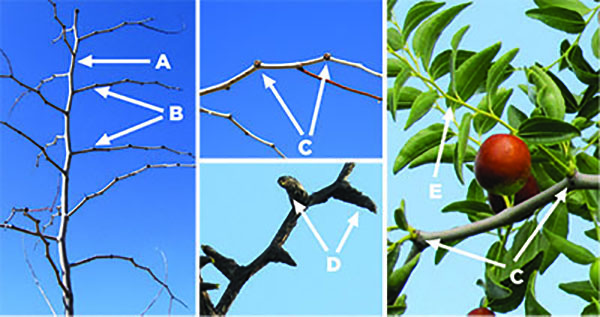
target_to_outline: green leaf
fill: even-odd
[[[561,237],[566,238],[568,233],[568,213],[567,208],[564,203],[560,203],[544,225],[544,230],[547,230]],[[543,274],[547,269],[556,259],[560,254],[557,250],[547,247],[545,252],[544,257],[540,266],[540,273]],[[549,245],[549,242],[544,238],[544,245]]]
[[[585,27],[585,22],[582,16],[577,12],[558,7],[547,7],[545,8],[537,8],[526,11],[526,15],[531,18],[536,19],[553,28],[569,33],[574,34],[581,33]]]
[[[404,68],[398,74],[394,82],[393,93],[393,99],[392,97],[393,103],[393,109],[397,110],[400,103],[400,101],[403,96],[401,90],[411,74],[411,70]],[[392,116],[395,122],[395,112],[397,111],[392,111]]]
[[[387,17],[388,21],[391,21],[393,14],[393,9],[396,4],[397,0],[387,0]]]
[[[410,113],[404,128],[406,130],[425,115],[428,113],[439,96],[435,90],[429,90],[431,91],[424,92],[416,98],[412,105]]]
[[[492,105],[491,109],[495,115],[499,118],[501,117],[504,110],[505,106],[512,94],[513,90],[500,89],[497,94],[492,97]],[[473,120],[473,126],[476,132],[480,135],[486,133],[492,129],[498,122],[496,120],[478,113]],[[489,96],[485,96],[478,105],[478,109],[487,112],[491,112],[488,104]]]
[[[450,85],[450,87],[456,87],[456,92],[465,102],[473,95],[484,80],[493,59],[501,47],[501,43],[497,43],[477,53],[464,62],[456,71],[454,81],[455,83]]]
[[[440,144],[444,127],[444,125],[440,123],[436,123],[418,132],[407,141],[397,156],[393,168],[394,175],[401,170],[413,160],[433,147]],[[452,130],[448,130],[446,141],[455,135]]]
[[[394,219],[396,224],[399,228],[400,229],[406,231],[408,230],[408,223],[405,216],[405,203],[404,198],[401,202],[400,206],[394,211]]]
[[[418,27],[415,32],[415,36],[413,38],[413,49],[417,56],[421,58],[424,68],[428,69],[429,64],[434,47],[438,39],[442,32],[457,15],[465,8],[471,4],[469,1],[468,3],[460,4],[443,11],[429,18]]]
[[[578,13],[583,16],[592,11],[586,6],[578,0],[534,0],[535,3],[541,8],[554,7],[558,7],[574,11]]]
[[[387,39],[389,47],[392,48],[393,51],[397,51],[401,49],[404,45],[403,38],[399,31],[395,28],[391,27],[387,29]]]
[[[437,55],[434,59],[430,67],[430,73],[433,79],[436,80],[442,77],[450,72],[450,69],[452,50],[445,50]],[[460,67],[464,61],[475,54],[475,52],[464,50],[458,50],[456,54],[455,61],[455,67]]]
[[[595,228],[592,228],[592,229],[584,231],[584,234],[588,237],[594,240],[598,241],[598,236]]]
[[[560,89],[548,74],[542,69],[536,65],[534,65],[527,71],[529,81],[536,85],[537,91],[536,104],[542,108],[547,116],[551,118],[563,120],[566,109],[565,103],[561,93]]]
[[[566,107],[566,112],[569,113],[573,113],[577,112],[578,108],[578,106],[577,102],[574,97],[570,91],[561,80],[550,71],[547,71],[547,75],[552,79],[559,89],[564,100],[564,103]]]
[[[448,252],[448,250],[443,248],[438,248],[435,253],[434,264],[437,265],[438,265]],[[455,246],[463,240],[464,239],[458,239],[460,240],[456,240],[449,242],[445,242],[445,244],[452,247]]]
[[[515,57],[519,50],[520,49],[516,48],[511,50],[503,55],[492,65],[488,71],[487,79],[486,84],[486,88],[487,92],[493,95],[500,84],[504,79],[510,63]]]
[[[444,2],[423,1],[418,3],[411,7],[407,13],[404,23],[403,31],[404,33],[404,41],[406,41],[411,33],[421,22],[432,14],[445,4]]]
[[[600,112],[600,96],[596,96],[594,97],[584,104],[577,115],[579,117],[584,117],[591,120],[593,118]]]
[[[525,311],[526,315],[543,316],[552,316],[537,300],[535,296],[535,286],[536,270],[530,276],[527,285],[527,289],[525,299]]]
[[[459,212],[472,215],[479,213],[493,214],[490,206],[486,203],[479,201],[466,200],[460,201],[450,203],[442,209],[442,212]]]
[[[395,101],[394,105],[397,110],[410,109],[412,105],[415,100],[421,93],[421,91],[415,88],[407,86],[403,86],[399,91],[396,98],[396,93],[393,93],[393,98]]]
[[[436,162],[439,149],[439,145],[428,150],[424,153],[420,155],[411,162],[409,166],[410,169],[426,164],[434,163]],[[441,163],[453,163],[454,153],[456,144],[445,144],[442,155]],[[465,155],[464,162],[473,162],[476,155],[476,151],[472,146],[467,146],[467,150]]]
[[[396,316],[401,315],[405,312],[407,308],[406,299],[406,294],[403,294],[397,298],[393,305],[391,305],[387,306],[387,311],[388,315],[392,316]]]
[[[593,302],[592,303],[588,305],[585,307],[584,308],[581,313],[582,316],[589,316],[598,317],[598,316],[600,313],[600,309],[599,309],[597,304]]]
[[[396,264],[400,254],[401,246],[399,243],[395,243],[392,249],[392,250],[387,253],[387,275],[385,276],[390,276]]]
[[[470,113],[465,113],[462,118],[458,134],[458,138],[457,145],[455,148],[454,159],[454,168],[457,176],[461,184],[464,184],[462,169],[463,169],[463,164],[467,149],[469,135],[470,131],[471,119],[472,117]]]
[[[532,117],[523,122],[519,127],[517,135],[530,144],[555,144],[569,140],[580,135],[580,131],[572,125],[564,121],[541,117]]]
[[[578,45],[574,45],[567,55],[567,60],[568,68],[575,74],[579,81],[586,84],[591,85],[597,85],[600,78],[598,71],[595,71],[586,60],[581,49]]]
[[[565,39],[566,40],[561,41],[559,53],[560,52],[559,56],[563,56],[566,52],[569,49],[570,45],[569,41]],[[568,67],[568,63],[566,59],[565,58],[561,58],[559,64],[559,71],[564,69]]]
[[[457,51],[458,49],[458,47],[463,37],[466,32],[470,27],[470,25],[466,25],[457,31],[454,35],[451,41],[451,46],[453,51]]]
[[[404,61],[397,58],[388,58],[387,75],[387,77],[395,77],[404,69],[410,69],[410,66]]]
[[[568,212],[574,215],[578,216],[587,221],[592,221],[591,215],[591,211],[588,206],[586,202],[586,194],[582,191],[573,191],[567,195],[567,204]]]
[[[420,257],[421,253],[420,253],[413,257],[410,261],[400,268],[394,271],[388,276],[387,295],[387,299],[388,305],[393,304],[398,296],[400,294],[412,272],[417,264]]]
[[[486,197],[484,192],[482,188],[479,184],[474,178],[470,183],[468,188],[467,195],[467,200],[474,201],[486,202]]]
[[[510,105],[507,111],[508,122],[511,126],[515,127],[519,127],[522,123],[523,121],[527,120],[527,115],[514,106]]]
[[[565,283],[560,283],[559,288],[565,292],[570,294],[575,295],[589,302],[594,298],[598,298],[598,293],[593,287],[589,280],[584,281],[580,281]]]
[[[591,48],[593,53],[595,57],[600,59],[600,32],[599,34],[600,29],[596,29],[596,30],[593,35],[591,41]]]
[[[583,152],[580,152],[576,157],[576,164],[579,170],[580,171],[587,174],[600,174],[600,163],[598,159]]]
[[[549,241],[552,247],[564,254],[568,258],[572,261],[579,264],[590,264],[595,261],[595,256],[589,251],[583,247],[576,244],[547,230],[543,230],[544,235]]]

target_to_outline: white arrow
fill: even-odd
[[[488,263],[505,269],[506,265],[505,264],[494,261],[487,258],[470,253],[456,248],[445,245],[440,243],[441,239],[433,239],[431,240],[426,240],[426,242],[436,250],[439,248],[442,248],[452,252],[457,253],[470,258]]]
[[[311,124],[309,132],[309,136],[313,136],[316,127],[316,123],[318,116],[322,99],[322,97],[326,81],[326,80],[330,79],[330,76],[327,65],[325,65],[319,75],[321,79],[319,89],[315,106],[314,110]]]
[[[276,81],[272,79],[264,74],[262,74],[263,79],[264,83],[265,89],[270,89],[279,103],[290,120],[300,135],[304,135],[304,132],[292,114],[290,110],[285,103],[282,98],[279,94],[274,85]]]
[[[110,85],[105,87],[95,88],[94,90],[104,98],[106,99],[109,96],[143,107],[160,113],[164,113],[164,109],[157,106],[152,105],[142,101],[136,100],[126,96],[110,91]]]
[[[359,224],[359,215],[357,211],[348,221],[349,224],[341,240],[336,249],[336,253],[340,253],[353,228],[355,227],[358,228]]]
[[[92,53],[86,57],[79,60],[77,62],[88,67],[92,68],[94,64],[150,64],[152,60],[148,59],[94,59]]]
[[[548,219],[560,203],[561,202],[566,202],[567,187],[560,192],[555,195],[557,199],[553,204],[548,212],[544,216],[532,233],[521,248],[517,254],[514,258],[514,261],[517,262],[521,256],[522,256],[526,249],[540,231],[544,224]]]
[[[305,211],[306,207],[300,203],[294,200],[293,201],[294,208],[297,214],[301,214],[305,221],[323,249],[326,253],[329,250],[327,246],[308,217]]]
[[[443,132],[441,140],[441,144],[439,148],[434,170],[433,175],[434,178],[437,178],[438,174],[445,143],[445,141],[447,134],[450,122],[451,121],[453,120],[454,116],[451,108],[448,108],[448,109],[444,115],[443,118],[445,121]]]
[[[97,142],[94,146],[106,146],[111,145],[111,141],[131,133],[148,126],[160,121],[163,120],[163,116],[159,114],[159,116],[141,123],[122,131],[110,136],[105,133]]]

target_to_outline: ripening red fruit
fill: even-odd
[[[486,308],[477,308],[468,313],[468,316],[495,316],[495,314],[490,310]]]
[[[492,193],[502,195],[512,195],[519,191],[526,183],[531,173],[531,157],[527,146],[522,140],[515,136],[507,134],[496,134],[488,138],[481,146],[475,159],[475,176],[479,184],[485,189]]]
[[[537,182],[533,175],[530,175],[528,179],[526,184],[515,194],[514,199],[514,206],[536,195],[540,192]],[[500,212],[506,208],[506,205],[503,198],[501,196],[490,193],[488,196],[488,200],[492,209],[495,214]]]

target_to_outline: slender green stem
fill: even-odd
[[[585,152],[590,146],[598,142],[598,139],[600,135],[599,133],[596,133],[587,145],[581,149],[581,152]]]
[[[571,169],[566,165],[559,159],[548,149],[543,145],[540,145],[539,148],[543,151],[558,165],[566,171],[568,172]]]
[[[550,70],[553,66],[557,64],[562,60],[567,57],[571,50],[579,43],[581,36],[584,32],[582,30],[577,36],[573,42],[569,47],[559,58],[549,65],[543,68],[545,72],[546,71]],[[593,10],[592,14],[585,20],[585,25],[584,29],[585,29],[596,14],[600,6],[596,6]]]

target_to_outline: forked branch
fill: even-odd
[[[375,205],[371,199],[350,185],[347,180],[354,167],[354,163],[347,163],[333,183],[314,193],[309,195],[298,181],[291,176],[282,176],[277,183],[286,190],[292,207],[268,247],[248,265],[240,265],[236,261],[221,254],[208,245],[203,245],[202,250],[206,256],[201,258],[201,267],[211,263],[229,280],[229,284],[215,307],[211,301],[207,291],[213,288],[211,283],[205,283],[200,275],[201,285],[210,286],[201,290],[200,311],[201,315],[225,315],[245,283],[255,274],[270,263],[282,263],[296,267],[296,263],[288,252],[283,247],[297,223],[300,214],[295,210],[294,200],[308,207],[326,202],[330,198],[338,199],[368,209],[374,213],[376,209]]]
[[[155,275],[155,274],[149,267],[141,265],[136,262],[134,258],[118,255],[108,254],[110,255],[98,255],[87,258],[70,264],[70,267],[73,268],[93,261],[102,260],[111,260],[113,259],[126,261],[130,263],[135,267],[146,272],[150,275],[152,279],[162,286],[168,293],[171,299],[179,303],[186,308],[189,308],[182,300],[175,296],[168,285]]]

